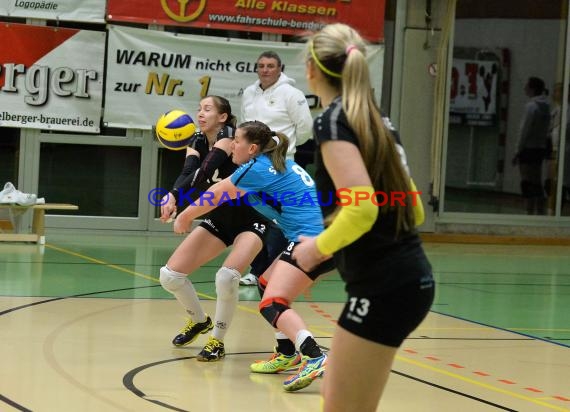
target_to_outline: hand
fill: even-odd
[[[177,209],[176,204],[176,200],[174,196],[170,193],[166,194],[161,200],[161,213],[160,220],[164,223],[168,223],[176,214]]]
[[[316,245],[316,237],[311,237],[299,236],[299,243],[295,247],[293,251],[293,257],[297,263],[305,272],[309,272],[312,270],[322,262],[331,258],[331,256],[327,256],[320,253]]]
[[[185,234],[192,223],[192,219],[188,218],[188,214],[184,212],[182,212],[176,219],[174,222],[173,229],[175,233],[180,234]]]

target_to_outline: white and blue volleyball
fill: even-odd
[[[161,115],[157,121],[155,127],[155,134],[160,144],[164,147],[170,150],[184,150],[188,145],[192,136],[196,131],[196,126],[190,115],[181,110],[171,110]]]

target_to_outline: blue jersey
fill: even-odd
[[[324,230],[323,218],[314,182],[310,175],[300,166],[290,159],[286,160],[286,169],[283,173],[275,170],[269,157],[265,154],[261,155],[240,166],[230,177],[232,183],[239,189],[248,193],[247,202],[266,217],[277,222],[288,240],[297,242],[299,235],[316,236]]]

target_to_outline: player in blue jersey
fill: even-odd
[[[233,161],[241,166],[229,177],[209,188],[208,199],[202,198],[179,215],[174,224],[175,233],[185,233],[194,219],[215,208],[225,199],[231,204],[247,202],[268,218],[276,221],[288,240],[288,246],[260,278],[259,286],[263,294],[259,307],[261,315],[276,329],[277,348],[271,359],[254,363],[249,367],[253,373],[276,373],[288,370],[300,364],[298,372],[284,382],[284,390],[295,391],[310,385],[314,379],[322,375],[327,360],[301,317],[289,306],[299,294],[312,284],[318,276],[333,269],[332,260],[324,258],[312,271],[303,271],[291,257],[300,236],[316,236],[324,229],[323,220],[314,181],[307,172],[292,160],[286,158],[288,143],[285,135],[273,132],[262,121],[244,122],[237,128],[232,146]]]

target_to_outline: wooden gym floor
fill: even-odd
[[[280,388],[285,375],[258,375],[249,373],[249,363],[269,356],[273,346],[273,332],[257,312],[257,288],[240,286],[240,305],[225,341],[227,356],[222,362],[198,363],[194,357],[206,341],[205,335],[187,348],[174,348],[169,342],[186,321],[183,311],[158,282],[158,271],[181,239],[175,236],[97,236],[49,234],[46,245],[0,243],[0,411],[280,411],[319,411],[319,381],[298,393],[286,393]],[[426,320],[403,345],[397,357],[380,410],[397,412],[570,411],[570,246],[489,245],[425,243],[426,250],[432,262],[438,285],[435,303]],[[344,300],[343,286],[337,274],[329,275],[321,280],[295,304],[322,346],[329,348],[335,320]],[[214,311],[214,276],[219,259],[191,276],[209,314]]]

